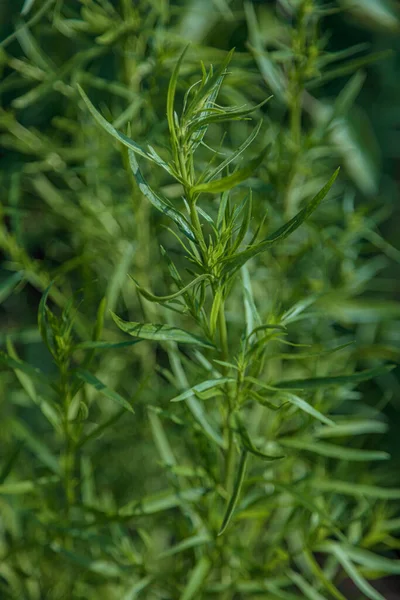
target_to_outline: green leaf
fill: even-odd
[[[198,502],[208,491],[204,488],[189,488],[176,492],[172,492],[169,490],[152,496],[146,497],[139,501],[137,500],[130,502],[119,510],[118,515],[128,519],[134,516],[148,515],[166,511],[170,509],[182,506],[188,502]]]
[[[246,167],[237,170],[232,174],[210,182],[195,185],[192,191],[195,193],[220,193],[231,189],[243,181],[249,178],[255,170],[262,162],[267,152],[267,148],[265,148],[258,157],[249,161]]]
[[[40,490],[40,487],[48,485],[52,485],[57,484],[60,480],[58,476],[50,476],[48,477],[41,477],[37,479],[33,480],[27,480],[7,483],[0,485],[0,495],[17,495],[35,492]]]
[[[184,235],[194,242],[196,242],[196,237],[185,217],[170,204],[169,201],[154,192],[148,185],[141,172],[133,151],[128,151],[130,166],[139,188],[145,197],[150,201],[152,205],[175,222]]]
[[[378,61],[386,59],[392,55],[392,50],[386,50],[368,54],[365,56],[354,59],[328,71],[318,77],[307,83],[307,88],[312,89],[319,87],[329,81],[353,73],[363,67]]]
[[[25,424],[15,419],[11,421],[11,427],[14,434],[19,440],[24,442],[27,447],[36,455],[40,462],[47,467],[57,475],[61,475],[60,466],[58,460],[42,440],[35,436]]]
[[[381,375],[386,374],[396,367],[393,365],[386,365],[388,366],[377,367],[347,375],[342,375],[327,377],[321,377],[306,379],[284,381],[273,384],[273,387],[285,390],[288,389],[317,389],[323,387],[335,385],[341,385],[354,384],[372,379]]]
[[[319,438],[332,437],[338,437],[347,436],[352,437],[356,435],[360,435],[376,433],[385,433],[388,429],[387,424],[382,421],[374,420],[347,420],[342,422],[336,422],[334,427],[321,427],[314,431],[314,435]]]
[[[28,14],[32,8],[35,2],[35,0],[25,0],[25,1],[20,11],[21,16],[24,16]]]
[[[377,486],[365,484],[361,484],[356,482],[349,482],[337,480],[323,480],[318,478],[311,481],[314,488],[329,492],[363,498],[362,497],[386,500],[400,500],[400,488],[386,488],[381,486]]]
[[[49,385],[50,383],[49,378],[41,371],[25,362],[18,359],[15,359],[10,356],[2,351],[0,351],[0,363],[6,366],[11,369],[20,371],[29,377],[44,384]]]
[[[158,302],[160,303],[169,301],[175,299],[184,294],[190,289],[197,284],[202,281],[209,279],[209,274],[205,274],[197,277],[191,282],[181,289],[175,293],[169,295],[163,296],[157,296],[148,291],[143,288],[134,280],[133,280],[135,284],[138,291],[143,297],[152,302]]]
[[[353,323],[375,323],[400,318],[400,302],[390,301],[377,301],[357,299],[343,299],[335,296],[331,296],[318,302],[316,307],[318,311],[335,319]]]
[[[23,279],[24,275],[24,271],[20,271],[13,274],[0,284],[0,304],[5,301],[8,297],[13,291],[19,282]]]
[[[48,324],[47,319],[47,299],[54,282],[53,280],[46,289],[42,295],[39,305],[38,312],[38,326],[41,337],[47,348],[52,355],[54,354],[54,349],[52,341],[52,333],[51,329]]]
[[[96,350],[113,349],[123,348],[132,346],[138,343],[143,340],[134,340],[130,341],[118,342],[96,341],[89,341],[80,343],[75,346],[76,349],[92,349]]]
[[[153,438],[157,447],[159,453],[165,465],[169,466],[176,465],[176,460],[166,435],[160,418],[154,411],[148,410],[148,415],[152,432]]]
[[[284,239],[290,235],[294,231],[310,216],[326,196],[333,184],[339,172],[340,168],[338,168],[331,177],[327,183],[301,211],[294,217],[284,225],[269,236],[261,243],[251,246],[248,249],[230,257],[223,259],[222,263],[225,263],[225,271],[237,270],[250,259],[263,252],[275,243]]]
[[[132,413],[135,413],[132,407],[127,400],[126,400],[119,394],[105,385],[94,375],[87,371],[83,369],[77,369],[75,373],[77,377],[89,385],[93,387],[101,393],[106,397],[116,402]]]
[[[148,340],[169,342],[186,343],[211,348],[215,347],[211,343],[203,339],[181,329],[169,325],[153,324],[148,324],[137,322],[128,322],[123,320],[115,314],[111,313],[112,317],[119,328],[126,333],[134,337]]]
[[[194,119],[189,126],[187,132],[189,136],[197,130],[202,128],[210,124],[244,119],[267,103],[272,97],[271,96],[252,108],[243,109],[237,108],[233,109],[223,109],[216,113],[212,113],[197,119]]]
[[[338,545],[331,545],[332,553],[337,559],[353,582],[365,596],[371,600],[385,600],[385,598],[366,581],[353,564],[344,550]]]
[[[318,420],[330,426],[334,426],[336,424],[331,419],[324,415],[305,400],[294,394],[290,393],[284,393],[284,398],[299,409],[313,417]],[[278,385],[271,386],[251,377],[248,377],[247,380],[264,389],[270,390],[276,389],[280,389]]]
[[[178,143],[174,117],[174,105],[177,82],[180,68],[183,59],[188,49],[189,45],[187,45],[181,54],[175,66],[169,83],[167,97],[167,117],[168,125],[170,133],[175,145]]]
[[[204,178],[207,182],[212,180],[230,164],[240,156],[254,140],[257,136],[260,130],[262,125],[262,121],[260,121],[244,142],[228,157],[223,161],[212,171]]]
[[[185,551],[185,550],[204,545],[212,541],[212,539],[210,535],[206,533],[202,533],[188,538],[166,550],[157,556],[160,559],[168,557]]]
[[[318,547],[318,551],[333,553],[331,552],[339,547],[350,559],[366,569],[385,575],[387,574],[400,575],[400,560],[390,559],[376,554],[368,550],[351,546],[347,544],[341,544],[334,542],[325,542]]]
[[[361,90],[365,80],[366,76],[362,71],[357,71],[346,84],[340,92],[337,97],[334,104],[334,116],[346,115],[350,109]]]
[[[321,594],[306,581],[300,574],[293,571],[289,571],[288,576],[293,582],[301,591],[304,595],[304,598],[310,600],[327,600],[326,597]]]
[[[234,52],[233,48],[227,55],[223,62],[218,67],[213,75],[209,77],[196,93],[185,112],[186,117],[190,117],[197,110],[203,108],[202,104],[204,104],[204,99],[211,94],[216,87],[218,90],[221,84],[221,79],[224,75],[225,70],[231,61]]]
[[[199,594],[211,569],[212,564],[210,559],[206,556],[202,556],[199,560],[194,568],[189,575],[189,579],[180,597],[180,600],[190,600],[198,598],[198,593]]]
[[[363,461],[386,460],[391,457],[388,453],[381,451],[372,451],[340,446],[324,442],[319,442],[296,439],[279,439],[279,443],[287,447],[312,452],[325,457],[340,459],[346,461]]]
[[[62,433],[61,413],[56,405],[48,398],[46,398],[47,394],[41,395],[37,393],[34,381],[35,380],[31,371],[32,367],[26,365],[29,370],[25,371],[12,367],[22,387],[30,398],[40,409],[44,415],[58,432]],[[11,366],[18,363],[12,363],[11,360],[20,361],[10,337],[7,340],[7,349],[10,357],[9,366]],[[44,378],[40,380],[44,383]]]
[[[264,460],[269,461],[279,460],[285,458],[284,456],[280,455],[268,455],[262,452],[255,448],[244,425],[241,420],[237,414],[236,421],[237,429],[244,447],[247,451]]]
[[[102,127],[105,130],[112,136],[127,147],[132,151],[149,160],[155,162],[152,156],[132,140],[124,134],[115,129],[95,108],[79,84],[76,84],[79,92],[87,107],[94,118]]]
[[[200,393],[220,386],[225,384],[235,382],[235,379],[226,377],[217,379],[204,381],[183,392],[177,396],[171,399],[170,402],[179,402],[185,400],[191,396],[196,393]]]
[[[244,448],[241,452],[239,463],[231,497],[228,503],[225,513],[218,535],[219,536],[223,534],[229,524],[236,506],[239,499],[242,486],[245,476],[246,467],[248,452]]]

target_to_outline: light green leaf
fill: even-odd
[[[118,515],[125,518],[129,518],[137,516],[153,514],[181,506],[188,502],[198,502],[208,491],[204,488],[188,488],[177,492],[172,492],[169,490],[143,499],[139,501],[130,502],[118,511]]]
[[[215,347],[211,343],[203,339],[181,329],[165,324],[148,324],[137,322],[128,322],[123,320],[115,314],[111,313],[114,320],[118,327],[123,331],[134,337],[148,340],[169,342],[186,343],[211,348]]]
[[[304,412],[310,415],[316,419],[326,424],[334,427],[336,423],[316,409],[304,399],[294,394],[285,393],[284,398],[289,402]]]
[[[148,410],[148,415],[152,432],[153,438],[157,447],[159,453],[165,465],[170,466],[176,465],[176,460],[168,440],[162,424],[161,420],[158,415],[154,411]]]
[[[181,54],[175,66],[171,77],[169,83],[167,95],[167,118],[169,130],[175,145],[177,145],[177,135],[175,126],[174,113],[174,105],[177,82],[180,68],[183,59],[187,51],[189,46],[187,45]]]
[[[335,458],[347,461],[363,461],[386,460],[391,457],[388,453],[381,451],[372,451],[340,446],[324,442],[319,442],[296,439],[280,439],[279,443],[287,447],[308,451],[326,457]]]
[[[335,549],[339,548],[353,561],[363,567],[374,572],[380,573],[383,575],[389,574],[398,575],[400,574],[400,560],[390,559],[376,554],[368,550],[351,546],[347,544],[334,542],[327,542],[322,544],[318,547],[318,551],[327,552],[332,553]]]
[[[211,568],[212,564],[210,559],[206,556],[202,556],[199,560],[194,568],[191,572],[189,578],[184,590],[180,597],[180,600],[190,600],[198,598],[198,595],[203,587],[206,579]]]
[[[213,91],[216,89],[218,90],[221,84],[225,71],[231,60],[234,52],[233,48],[215,71],[196,92],[185,113],[186,117],[191,117],[195,112],[204,107],[206,103],[205,100],[209,95],[213,95]]]
[[[383,433],[387,431],[387,424],[381,421],[375,420],[348,420],[341,422],[336,422],[334,427],[321,427],[314,431],[314,435],[319,438],[332,437],[336,437],[361,435],[375,433]]]
[[[208,533],[202,533],[188,538],[166,550],[157,556],[160,559],[165,558],[185,551],[185,550],[204,545],[212,541],[212,539]]]
[[[195,185],[192,191],[195,193],[220,193],[229,190],[249,178],[255,170],[262,162],[268,149],[266,147],[257,158],[250,160],[245,167],[237,170],[232,174],[210,182]]]
[[[289,571],[288,575],[295,585],[297,586],[308,600],[327,600],[326,597],[321,594],[305,580],[303,576],[293,571]]]
[[[335,424],[331,419],[324,415],[305,400],[294,394],[290,393],[284,393],[283,396],[286,400],[295,406],[299,409],[313,417],[318,420],[330,426],[334,426]],[[274,389],[279,389],[279,386],[274,384],[273,386],[264,383],[259,380],[249,377],[248,376],[247,380],[262,388],[270,391]]]
[[[102,127],[104,129],[117,140],[126,146],[132,151],[153,162],[155,162],[152,156],[127,136],[116,129],[98,112],[91,102],[88,97],[78,83],[77,87],[80,94],[90,112],[95,119]]]
[[[179,402],[185,400],[191,396],[196,393],[200,393],[211,389],[216,388],[227,383],[235,382],[235,379],[226,377],[217,379],[207,380],[202,382],[183,392],[177,396],[171,399],[170,402]]]
[[[209,114],[193,120],[188,128],[188,135],[190,135],[198,129],[200,129],[213,123],[220,123],[228,121],[240,120],[250,116],[255,111],[259,109],[273,97],[271,96],[252,108],[243,109],[227,109],[214,113]]]
[[[202,281],[209,279],[209,275],[205,274],[197,277],[183,288],[176,292],[172,294],[164,296],[157,296],[148,291],[143,288],[134,280],[133,280],[135,284],[138,291],[143,297],[152,302],[158,302],[160,303],[169,301],[175,299],[184,294],[190,289],[197,284]]]
[[[356,482],[349,482],[337,480],[324,480],[317,478],[312,481],[312,486],[319,490],[324,491],[357,497],[362,497],[386,500],[400,500],[400,488],[386,488],[381,486],[377,486],[365,484],[361,484]]]
[[[231,519],[236,506],[239,499],[242,486],[245,476],[246,466],[248,453],[246,449],[242,450],[240,458],[236,476],[231,497],[227,505],[225,513],[218,535],[222,535],[228,526]]]
[[[39,491],[40,486],[53,485],[59,482],[59,476],[52,476],[48,477],[41,477],[35,480],[29,480],[13,482],[7,483],[0,485],[0,495],[17,495],[35,492],[35,491]]]
[[[127,400],[126,400],[119,394],[115,391],[111,389],[101,382],[96,376],[89,372],[83,369],[77,369],[75,373],[76,373],[77,377],[89,385],[93,387],[101,393],[106,397],[116,402],[122,406],[131,413],[135,413],[132,407]]]
[[[373,323],[400,318],[400,302],[390,301],[377,301],[357,299],[343,299],[332,296],[318,302],[316,307],[318,311],[335,319],[353,323]]]
[[[29,13],[35,2],[35,0],[25,0],[25,1],[20,11],[20,14],[23,16],[27,15]]]
[[[338,545],[332,545],[332,553],[337,559],[353,582],[365,596],[371,600],[385,600],[385,598],[366,581],[353,564],[344,550]]]
[[[353,75],[340,92],[337,97],[334,104],[334,116],[346,115],[350,109],[361,90],[366,77],[364,72],[358,71]]]

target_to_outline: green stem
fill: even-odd
[[[235,452],[233,432],[231,420],[233,410],[230,386],[227,384],[226,389],[227,407],[225,421],[225,434],[227,442],[227,450],[225,456],[225,487],[228,493],[232,490],[235,470]],[[220,340],[222,352],[222,359],[227,362],[229,358],[228,340],[224,302],[221,301],[218,318]]]

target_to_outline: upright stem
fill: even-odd
[[[232,490],[234,477],[235,465],[235,452],[232,425],[231,422],[233,407],[229,384],[226,387],[226,395],[227,401],[225,425],[225,434],[227,442],[227,450],[225,456],[225,487],[228,493]],[[223,360],[227,361],[229,357],[228,342],[227,329],[224,302],[221,301],[218,318],[220,340]]]

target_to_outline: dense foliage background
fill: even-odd
[[[20,599],[102,598],[107,599],[274,598],[388,598],[399,574],[400,402],[398,370],[379,370],[383,364],[398,364],[400,353],[399,241],[400,99],[399,14],[397,4],[380,0],[301,1],[175,0],[28,0],[0,3],[0,177],[2,193],[0,219],[0,340],[2,347],[0,381],[0,597]],[[218,65],[233,46],[236,50],[218,101],[223,105],[255,106],[272,94],[272,100],[255,110],[254,119],[212,126],[206,144],[228,155],[243,142],[260,119],[260,133],[247,153],[252,158],[270,144],[265,163],[235,191],[235,202],[253,188],[252,228],[273,231],[294,215],[324,185],[339,164],[342,168],[335,187],[304,229],[249,264],[226,306],[231,348],[240,339],[243,316],[243,290],[248,311],[254,302],[263,320],[284,316],[290,325],[287,346],[272,345],[268,359],[269,380],[327,377],[377,368],[374,380],[311,393],[315,408],[364,423],[364,429],[347,429],[339,438],[338,456],[314,454],[311,448],[288,447],[290,466],[283,468],[274,496],[271,472],[253,456],[247,492],[226,537],[210,543],[210,531],[218,530],[226,499],[220,478],[218,450],[209,440],[216,418],[209,398],[198,395],[195,408],[168,400],[201,380],[211,365],[199,350],[147,342],[131,345],[108,314],[110,310],[130,321],[172,322],[186,328],[194,327],[187,315],[173,313],[140,297],[129,274],[145,288],[162,295],[174,292],[161,245],[185,274],[182,247],[165,226],[172,224],[151,206],[130,175],[126,149],[105,132],[92,117],[76,88],[79,83],[104,117],[143,146],[152,145],[163,157],[169,144],[166,111],[168,81],[185,44],[190,43],[178,80],[177,105],[181,107],[185,90],[201,76],[201,63]],[[79,367],[82,386],[68,417],[80,436],[76,446],[70,430],[58,422],[56,394],[77,383],[68,377]],[[154,165],[142,164],[148,182],[173,202],[180,203],[181,188]],[[275,431],[258,404],[247,416],[256,440]],[[366,555],[343,554],[331,543],[336,535],[329,514],[350,542],[366,550]],[[390,452],[392,460],[377,463],[353,462],[346,449]],[[310,424],[289,413],[281,430],[287,435]],[[208,148],[199,148],[199,164],[207,166]],[[375,580],[376,595],[356,578]],[[209,198],[211,216],[218,212],[218,198]],[[326,580],[336,580],[339,591],[332,590]],[[391,575],[387,590],[381,576]],[[202,558],[212,556],[213,570]],[[340,352],[323,352],[347,344]],[[51,377],[58,385],[47,390]]]

